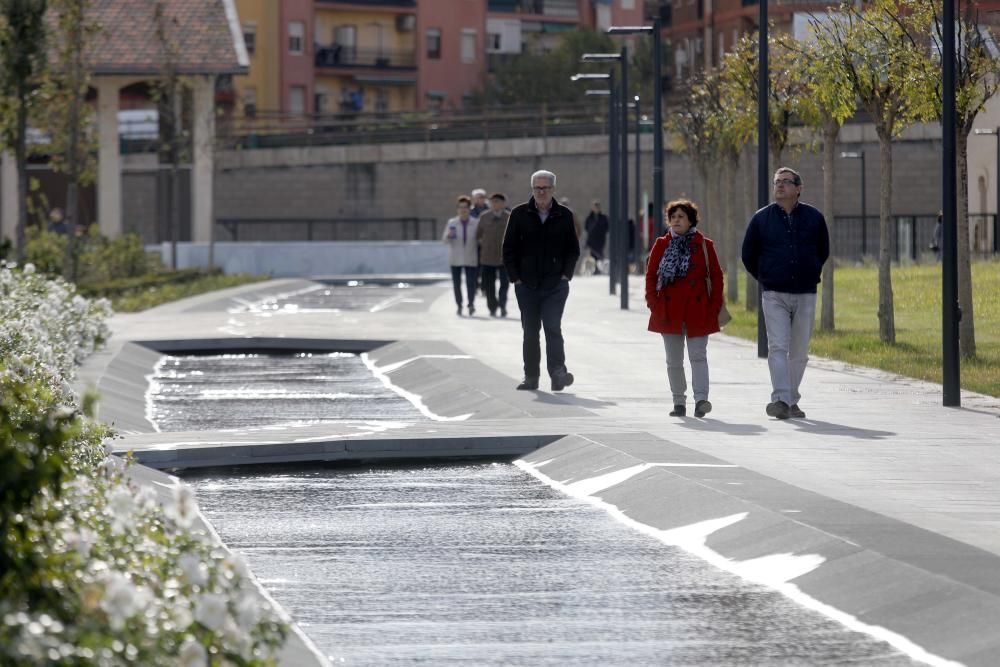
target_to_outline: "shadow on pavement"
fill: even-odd
[[[552,394],[541,390],[535,392],[536,402],[558,405],[570,404],[586,408],[595,408],[613,406],[618,404],[613,401],[609,401],[585,398],[569,393]]]
[[[766,428],[758,424],[734,423],[730,423],[707,417],[703,419],[691,417],[682,417],[677,424],[678,426],[692,430],[708,432],[717,432],[740,436],[760,435],[766,432]]]
[[[838,424],[810,419],[787,420],[801,431],[827,435],[852,437],[860,439],[882,439],[898,435],[894,432],[856,428]]]

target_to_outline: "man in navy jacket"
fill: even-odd
[[[759,283],[768,341],[768,362],[772,386],[771,402],[766,406],[766,414],[779,419],[804,418],[805,414],[799,406],[799,388],[807,362],[809,345],[815,317],[817,285],[820,281],[822,268],[829,255],[830,249],[828,229],[823,214],[814,207],[799,201],[802,190],[802,181],[798,172],[782,166],[774,174],[774,202],[756,212],[748,225],[742,247],[742,260],[747,270]]]
[[[524,377],[517,390],[538,390],[540,371],[540,329],[544,328],[546,343],[546,363],[553,391],[559,391],[573,383],[574,377],[566,368],[561,321],[569,290],[569,285],[580,253],[573,212],[553,199],[557,176],[552,172],[541,170],[531,175],[532,198],[512,209],[503,240],[503,261],[510,281],[514,286],[522,321]]]

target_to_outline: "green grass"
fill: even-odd
[[[244,274],[219,274],[203,276],[187,282],[149,286],[109,296],[115,311],[122,312],[136,312],[166,303],[220,289],[266,280],[268,276]]]
[[[835,332],[820,333],[818,323],[821,305],[817,304],[817,325],[810,347],[811,354],[939,383],[942,379],[941,265],[893,267],[892,274],[897,342],[893,345],[880,343],[878,335],[877,305],[878,297],[877,266],[838,267],[835,271]],[[961,361],[961,386],[966,389],[1000,398],[1000,261],[973,263],[973,302],[977,357]],[[725,334],[756,340],[756,313],[746,311],[741,304],[729,304],[734,320],[726,326]],[[743,275],[741,271],[740,294],[744,299]]]

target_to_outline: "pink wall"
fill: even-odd
[[[417,60],[418,64],[417,101],[418,108],[428,108],[432,102],[427,94],[433,90],[448,93],[442,104],[443,108],[461,108],[464,94],[478,85],[485,70],[486,0],[420,0],[417,7]],[[474,61],[470,63],[461,62],[462,29],[474,29],[476,33]],[[429,28],[436,28],[441,30],[441,59],[431,59],[427,57],[426,35]]]
[[[314,0],[277,0],[281,2],[279,35],[280,65],[279,85],[281,93],[280,109],[284,112],[289,112],[291,86],[301,86],[305,88],[305,113],[313,113],[314,76],[313,11]],[[290,21],[300,21],[304,23],[303,42],[303,55],[293,55],[289,53],[289,31],[288,26]]]

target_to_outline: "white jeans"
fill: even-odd
[[[817,295],[813,293],[798,294],[769,291],[763,291],[762,303],[768,341],[768,363],[772,387],[771,401],[783,401],[790,406],[798,403],[801,397],[799,389],[808,360],[808,348],[814,324]]]
[[[688,337],[685,333],[679,334],[662,334],[666,355],[668,381],[673,398],[673,405],[684,405],[686,401],[686,394],[687,386],[683,362],[685,342],[686,340],[691,370],[694,401],[707,400],[709,391],[709,372],[707,360],[707,348],[708,336]]]

